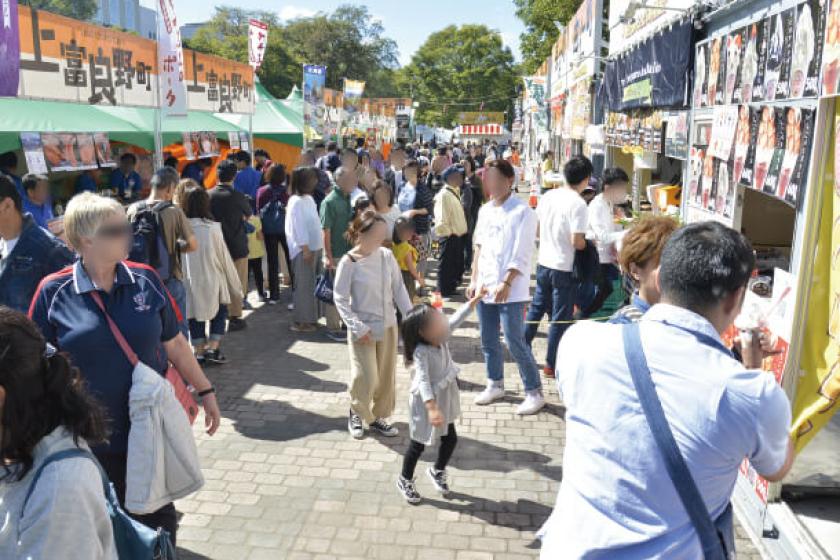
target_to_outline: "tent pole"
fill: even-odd
[[[155,169],[161,168],[163,164],[162,150],[163,152],[161,99],[160,95],[161,79],[160,69],[158,69],[155,98],[154,125],[154,147],[155,151],[153,159]],[[159,2],[155,3],[156,28],[157,40],[155,44],[158,64],[160,63],[160,9]]]

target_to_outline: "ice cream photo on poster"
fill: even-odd
[[[796,33],[793,48],[790,78],[791,86],[790,93],[791,98],[798,98],[804,95],[806,78],[814,55],[815,37],[811,9],[807,2],[802,5],[796,25]]]

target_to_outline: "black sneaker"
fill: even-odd
[[[416,504],[420,502],[422,498],[416,489],[415,484],[413,479],[406,479],[399,475],[396,484],[398,489],[406,501],[410,504]]]
[[[373,430],[386,437],[393,437],[398,436],[399,432],[397,428],[389,424],[382,419],[376,419],[369,427]]]
[[[207,361],[211,363],[218,364],[224,364],[227,362],[227,358],[220,351],[220,349],[215,349],[206,351],[204,356]]]
[[[432,465],[427,470],[428,476],[440,494],[445,497],[449,495],[450,491],[447,474],[445,470],[441,471],[436,471]]]
[[[195,358],[199,365],[199,366],[204,367],[206,364],[206,359],[204,354],[196,354]]]
[[[243,309],[248,310],[253,310],[253,308],[250,302],[246,299],[244,300],[243,301]]]
[[[364,436],[364,427],[361,418],[356,414],[351,411],[348,420],[348,430],[353,438],[358,439],[362,439]]]
[[[230,332],[239,331],[243,330],[247,328],[247,323],[243,319],[239,318],[231,318],[229,321],[228,329]]]

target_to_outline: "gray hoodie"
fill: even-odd
[[[87,458],[69,458],[54,462],[44,469],[22,515],[21,508],[36,471],[46,457],[56,452],[75,447],[72,436],[62,425],[43,438],[35,447],[33,467],[21,481],[0,481],[0,558],[36,560],[79,558],[94,560],[117,558],[110,518],[107,511],[100,474],[95,464]],[[87,449],[87,444],[80,440],[80,447]]]

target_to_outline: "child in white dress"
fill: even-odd
[[[482,289],[475,297],[461,307],[447,320],[445,315],[430,305],[422,304],[415,307],[404,318],[401,326],[406,364],[414,366],[414,374],[409,397],[409,429],[411,441],[404,458],[402,471],[397,480],[397,487],[405,499],[412,504],[420,503],[421,497],[415,488],[414,475],[416,465],[426,446],[440,439],[438,457],[434,465],[428,469],[427,474],[438,491],[444,496],[449,495],[449,486],[445,470],[457,443],[457,436],[454,422],[461,415],[459,390],[457,382],[458,367],[453,362],[448,345],[451,330],[457,328],[466,318],[485,293]]]

